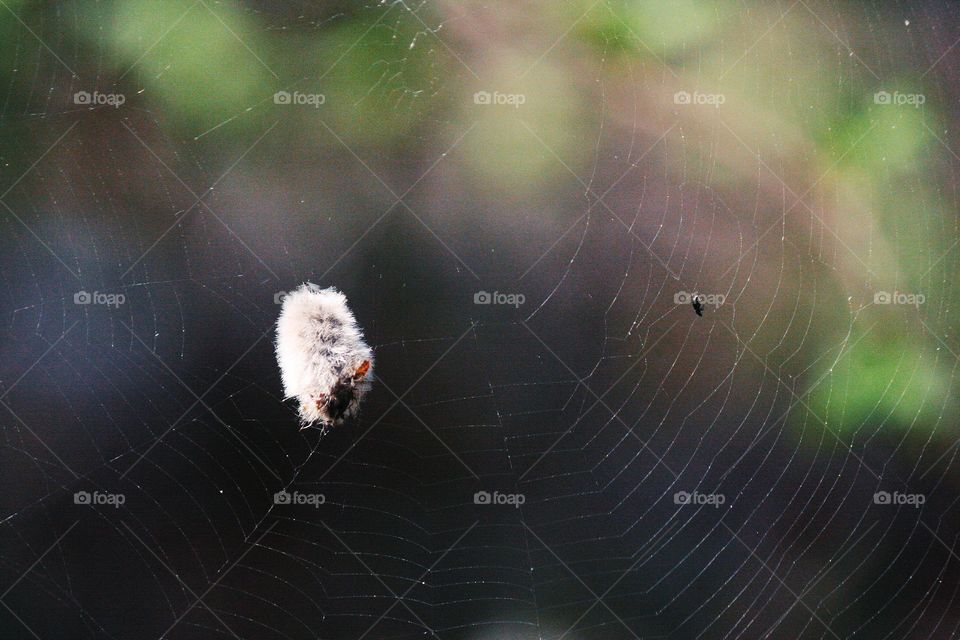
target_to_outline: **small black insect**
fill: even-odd
[[[699,296],[694,296],[692,299],[692,305],[697,315],[703,317],[703,306]]]

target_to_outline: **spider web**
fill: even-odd
[[[273,74],[260,102],[238,104],[184,130],[151,90],[151,67],[133,65],[119,86],[104,35],[73,37],[111,12],[108,4],[31,7],[6,0],[3,42],[2,261],[3,590],[5,638],[651,638],[944,638],[957,636],[956,340],[950,315],[956,269],[956,157],[950,149],[957,19],[937,3],[722,5],[723,35],[674,48],[622,24],[620,4],[561,3],[570,16],[536,25],[509,7],[385,3],[357,8],[299,3],[191,4],[192,16],[240,14],[266,32],[322,33],[352,19],[363,25],[316,75]],[[295,411],[283,400],[271,345],[278,295],[306,280],[343,289],[377,356],[377,380],[355,426],[298,432]],[[796,133],[847,110],[851,95],[869,95],[924,73],[929,112],[923,109],[922,175],[881,169],[889,181],[876,199],[912,197],[932,214],[871,227],[860,198],[841,187],[859,183],[849,161],[881,131],[909,125],[875,106],[833,146],[815,144]],[[270,101],[273,91],[324,89],[335,102],[339,64],[369,63],[355,123],[321,115],[311,128]],[[861,382],[870,351],[895,344],[891,382],[864,400]],[[676,91],[708,93],[718,82],[704,59],[720,58],[727,102],[718,107],[675,103]],[[744,96],[772,100],[801,125],[778,136]],[[126,106],[88,109],[70,101],[76,90],[123,88]],[[912,286],[930,293],[922,306],[876,305],[874,294]],[[526,95],[522,108],[474,104],[470,93],[498,89]],[[511,45],[524,53],[520,71],[497,76],[487,55]],[[576,94],[582,123],[555,120],[549,105]],[[484,150],[508,148],[523,138],[527,155],[482,165]],[[387,112],[396,126],[387,145],[362,134]],[[180,54],[147,37],[139,48],[165,65]],[[876,493],[923,495],[923,506],[877,504]],[[273,73],[275,60],[244,42],[245,63]],[[80,291],[125,297],[115,306],[76,303]],[[683,293],[725,298],[697,317]],[[537,95],[560,68],[570,93]],[[536,27],[521,44],[492,26]],[[772,64],[784,68],[766,87],[748,83]],[[804,63],[827,79],[804,91]],[[77,504],[80,491],[124,504]],[[277,492],[317,498],[312,502],[276,503]],[[601,38],[584,39],[581,27],[599,22]],[[475,304],[479,292],[502,294],[491,304]]]

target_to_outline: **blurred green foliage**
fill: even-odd
[[[673,0],[669,2],[661,2],[654,0],[641,0],[633,2],[596,4],[585,0],[565,7],[564,11],[566,18],[571,20],[579,18],[577,32],[581,39],[598,47],[605,51],[615,44],[642,56],[650,55],[671,58],[685,51],[695,50],[718,30],[725,4],[701,0]]]
[[[463,71],[456,60],[439,51],[443,48],[434,37],[398,9],[396,20],[371,28],[366,24],[355,20],[336,23],[315,38],[308,50],[308,57],[314,60],[316,76],[324,75],[315,90],[328,96],[322,117],[331,118],[331,125],[335,130],[346,132],[352,139],[366,143],[383,145],[388,149],[405,141],[436,112],[449,108],[452,97],[449,93],[449,81]]]
[[[904,331],[901,325],[901,331],[877,329],[878,333],[866,337],[859,341],[853,336],[850,342],[853,346],[826,372],[827,376],[811,394],[808,406],[827,422],[827,427],[841,432],[846,437],[854,435],[862,429],[870,436],[881,424],[886,431],[901,431],[916,427],[922,432],[950,427],[947,431],[952,432],[952,419],[956,417],[957,404],[949,384],[952,355],[938,347],[932,351],[910,331]],[[803,410],[797,409],[797,419],[802,418]]]
[[[915,162],[931,140],[924,126],[924,121],[935,115],[924,109],[910,107],[872,104],[870,109],[860,108],[840,115],[839,121],[826,131],[820,131],[816,137],[819,142],[833,157],[833,161],[856,166],[869,173],[872,179],[885,182],[890,172],[916,171],[920,168]],[[873,94],[863,98],[873,101]]]
[[[129,75],[122,83],[162,103],[169,125],[195,135],[237,115],[243,116],[230,125],[245,131],[262,130],[264,115],[292,119],[311,129],[322,132],[321,117],[350,140],[387,146],[409,134],[436,104],[425,99],[436,95],[455,61],[436,55],[436,44],[415,19],[398,9],[385,16],[372,12],[294,29],[265,29],[257,14],[240,11],[230,5],[195,3],[190,0],[122,0],[106,11],[100,6],[89,6],[87,18],[78,22],[88,47],[103,47],[116,75]],[[279,90],[324,95],[321,107],[274,105],[273,94]],[[243,115],[264,105],[252,118]]]
[[[117,4],[109,34],[111,50],[117,52],[116,67],[125,71],[136,63],[133,69],[178,117],[197,119],[199,126],[209,126],[218,118],[236,113],[239,105],[248,105],[262,98],[271,85],[269,72],[243,44],[263,53],[269,43],[243,14],[218,6],[217,16],[202,5],[185,0],[166,0],[162,2],[147,0],[126,0]]]

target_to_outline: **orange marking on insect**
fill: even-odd
[[[370,368],[370,362],[366,359],[357,369],[354,375],[354,379],[360,379],[364,377]]]

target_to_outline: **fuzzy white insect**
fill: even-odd
[[[347,305],[346,296],[333,288],[324,289],[307,282],[284,297],[280,316],[277,323],[276,352],[286,399],[297,398],[303,429],[318,424],[322,426],[338,426],[357,415],[362,400],[372,385],[373,371],[373,354]]]

